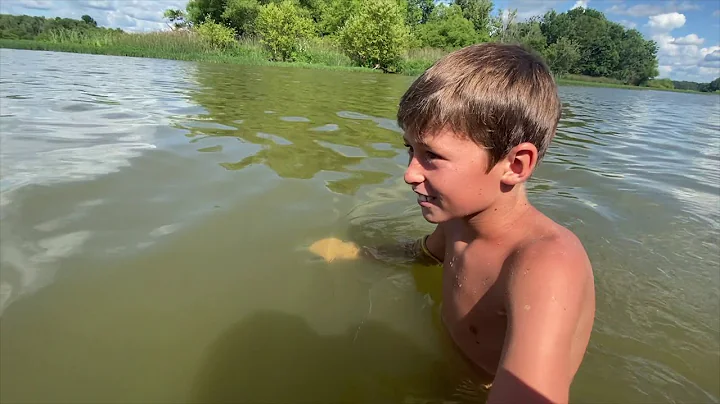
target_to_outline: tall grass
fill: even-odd
[[[212,61],[262,65],[275,63],[270,61],[271,57],[259,39],[251,37],[240,38],[229,46],[218,48],[211,45],[195,32],[189,31],[169,31],[146,33],[129,33],[105,30],[90,30],[84,31],[60,29],[50,31],[39,41],[0,40],[0,46],[15,48],[64,51],[73,52],[148,57],[183,60]],[[296,66],[308,65],[370,71],[370,69],[355,66],[352,60],[343,52],[334,38],[314,38],[302,43],[303,50],[295,62],[281,64]],[[402,73],[416,76],[448,52],[439,49],[429,48],[409,50],[403,57],[400,68]]]
[[[300,57],[300,61],[308,63],[325,65],[326,66],[352,66],[354,65],[351,59],[343,53],[338,43],[334,40],[330,38],[313,38],[303,44],[304,50],[304,54]]]
[[[52,43],[65,44],[77,44],[85,46],[100,48],[109,48],[150,51],[155,54],[179,55],[186,54],[215,54],[221,52],[232,54],[241,53],[261,53],[265,57],[261,46],[257,43],[248,42],[238,43],[228,48],[220,49],[213,47],[194,32],[188,31],[170,31],[146,33],[120,33],[108,31],[86,31],[64,30],[53,30],[48,35],[47,40]],[[245,52],[236,52],[237,48],[242,48]]]
[[[288,63],[270,62],[270,55],[258,38],[242,38],[223,48],[213,47],[198,34],[191,31],[169,31],[146,33],[130,33],[107,30],[88,30],[84,31],[60,29],[50,31],[43,35],[42,40],[28,40],[0,39],[0,47],[22,49],[57,51],[159,58],[168,59],[263,65],[277,64],[291,66],[371,71],[372,69],[355,66],[352,60],[344,54],[336,41],[331,38],[315,38],[303,43],[303,52],[297,61]],[[418,75],[451,51],[435,48],[418,48],[409,50],[401,58],[400,72],[407,75]],[[635,89],[649,89],[649,87],[629,86],[616,79],[567,74],[557,77],[558,84]],[[652,88],[657,90],[687,92],[694,91],[660,88]]]
[[[259,39],[251,37],[240,38],[230,45],[220,48],[212,46],[199,35],[191,31],[169,31],[146,33],[123,33],[104,31],[53,30],[46,35],[43,42],[48,45],[27,43],[23,45],[17,41],[2,40],[3,46],[39,49],[135,56],[141,56],[172,59],[231,62],[250,64],[271,64],[269,54]],[[324,38],[316,38],[303,44],[304,50],[296,62],[284,64],[295,65],[311,64],[332,67],[345,67],[354,68],[352,60],[343,53],[335,41]]]
[[[409,49],[404,56],[404,62],[402,67],[402,71],[407,74],[416,75],[420,74],[449,52],[442,49],[425,47],[426,48]]]
[[[573,74],[567,74],[560,77],[561,79],[566,81],[581,82],[586,82],[607,84],[624,86],[627,84],[622,81],[617,79],[606,77],[596,77],[583,75]]]

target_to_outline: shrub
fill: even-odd
[[[225,48],[235,42],[235,30],[222,24],[214,22],[213,18],[206,18],[204,21],[196,26],[196,30],[202,41],[206,43],[212,48]]]
[[[354,62],[361,66],[377,68],[381,68],[387,71],[397,71],[401,56],[407,47],[410,33],[405,21],[405,12],[400,8],[395,0],[364,0],[360,6],[357,13],[349,18],[340,32],[340,43],[343,50]]]
[[[442,3],[435,7],[426,24],[419,27],[417,34],[424,46],[442,48],[458,48],[470,45],[480,41],[480,37],[476,32],[473,23],[464,17],[462,10],[458,5],[446,5]]]
[[[674,89],[674,85],[671,79],[654,79],[648,81],[647,86],[651,88],[672,89]]]
[[[279,61],[294,61],[303,53],[305,40],[314,35],[314,26],[306,11],[302,9],[291,0],[284,0],[280,3],[269,3],[261,7],[255,22],[255,29],[263,44],[271,53],[272,60]]]

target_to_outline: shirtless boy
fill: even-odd
[[[590,262],[581,243],[573,233],[542,214],[529,203],[524,185],[545,153],[555,133],[561,111],[556,85],[546,65],[534,55],[517,46],[498,44],[480,44],[461,49],[440,60],[415,81],[402,97],[398,113],[398,122],[404,132],[410,160],[404,178],[416,194],[424,219],[437,225],[434,231],[417,243],[418,250],[443,265],[443,300],[441,316],[450,336],[465,357],[492,382],[487,403],[568,402],[570,386],[584,356],[593,325],[595,309],[594,281]]]

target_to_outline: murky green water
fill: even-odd
[[[401,176],[406,159],[394,118],[397,102],[412,78],[385,75],[282,68],[264,68],[69,54],[0,50],[0,314],[0,399],[4,402],[408,402],[454,400],[462,375],[436,323],[439,274],[432,269],[399,262],[335,262],[330,266],[310,255],[304,248],[319,237],[335,236],[371,244],[419,236],[430,230]],[[563,87],[564,116],[557,138],[529,188],[535,205],[577,233],[586,245],[596,270],[598,314],[588,354],[572,389],[573,402],[720,402],[720,265],[718,241],[720,222],[720,97],[609,89]]]

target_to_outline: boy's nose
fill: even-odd
[[[415,157],[412,157],[405,172],[404,177],[404,181],[409,185],[422,183],[424,180],[424,176],[422,173],[422,168],[421,166]]]

